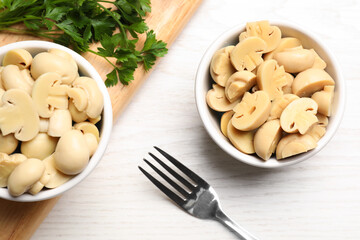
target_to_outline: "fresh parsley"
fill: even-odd
[[[116,85],[119,81],[125,85],[129,84],[134,78],[134,72],[138,65],[142,63],[147,72],[154,64],[157,57],[163,57],[167,52],[166,43],[160,40],[157,40],[154,31],[150,30],[144,20],[145,14],[151,11],[150,0],[118,0],[112,1],[80,0],[0,0],[0,31],[5,31],[20,34],[29,34],[53,40],[55,42],[69,47],[80,53],[86,52],[90,52],[104,58],[114,69],[108,74],[105,83],[108,87]],[[146,34],[146,39],[141,49],[137,49],[136,46],[140,34]],[[90,50],[90,43],[100,42],[101,46],[96,51]],[[22,24],[26,27],[17,27],[16,24]],[[115,63],[112,59],[116,59]]]

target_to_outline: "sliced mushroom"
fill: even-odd
[[[24,161],[15,168],[10,175],[8,179],[8,183],[7,184],[9,192],[12,196],[19,196],[26,192],[35,184],[41,179],[45,171],[45,167],[42,161],[38,159],[31,158]]]
[[[3,68],[3,69],[1,73],[1,77],[3,86],[4,86],[5,90],[14,89],[21,89],[30,94],[32,90],[33,84],[25,79],[24,78],[18,66],[14,65],[8,65]]]
[[[6,187],[7,185],[8,178],[14,169],[21,163],[26,159],[26,157],[22,157],[24,155],[20,154],[14,154],[10,156],[8,154],[0,152],[0,187]],[[18,155],[22,155],[22,156],[18,156]]]
[[[326,128],[325,127],[320,125],[321,124],[314,124],[307,132],[306,134],[309,135],[317,142],[324,136],[326,132]]]
[[[32,186],[28,191],[30,194],[34,195],[40,192],[44,187],[50,179],[50,177],[44,170],[44,172],[40,179],[33,185]]]
[[[101,119],[101,115],[100,115],[95,118],[91,118],[87,119],[90,120],[88,121],[94,124],[97,124]]]
[[[318,125],[325,127],[328,125],[328,117],[325,116],[319,113],[316,115],[318,119]]]
[[[235,106],[233,110],[235,113],[231,121],[233,126],[237,129],[241,131],[248,131],[256,129],[264,123],[268,117],[270,112],[271,106],[271,102],[267,93],[263,91],[258,91],[252,94],[248,92],[245,93],[243,98],[241,102]]]
[[[32,92],[32,98],[40,117],[47,118],[51,117],[53,113],[55,108],[63,109],[67,109],[68,105],[68,101],[67,90],[68,86],[61,84],[61,76],[54,72],[45,73],[38,78],[35,83]]]
[[[19,67],[21,69],[29,68],[32,62],[33,58],[29,52],[27,50],[23,49],[14,49],[9,51],[5,54],[5,55],[3,59],[3,66],[11,65],[15,65]]]
[[[287,84],[286,85],[282,87],[283,94],[288,94],[292,93],[292,85],[294,78],[294,76],[292,74],[286,73],[285,74],[287,80]]]
[[[90,158],[94,153],[95,153],[98,146],[98,141],[95,136],[91,133],[85,133],[84,136],[88,147],[89,153]]]
[[[3,104],[3,102],[1,101],[3,94],[4,96],[5,91],[4,90],[0,88],[0,108]]]
[[[220,121],[220,127],[221,131],[225,137],[228,137],[227,133],[228,125],[234,113],[232,110],[230,111],[229,111],[223,114]]]
[[[207,92],[206,99],[208,106],[214,110],[220,112],[224,112],[232,110],[234,106],[238,103],[239,103],[239,100],[232,102],[232,103],[226,98],[225,93],[225,89],[217,84],[213,84],[213,89],[211,89]]]
[[[36,158],[42,160],[51,155],[55,150],[56,145],[58,140],[57,138],[52,137],[45,133],[39,133],[36,137],[29,141],[23,142],[21,144],[21,153],[23,154],[28,158]]]
[[[331,116],[332,104],[334,96],[334,86],[325,86],[323,90],[314,93],[311,98],[318,104],[318,112],[326,116]]]
[[[269,95],[270,99],[271,100],[272,100],[283,95],[283,91],[282,88],[287,85],[288,81],[288,77],[286,74],[283,66],[279,66],[275,60],[271,59],[262,63],[259,67],[257,73],[257,84],[261,90],[263,90]]]
[[[246,24],[246,34],[239,38],[246,38],[256,36],[254,37],[259,37],[265,41],[266,45],[264,52],[265,53],[272,51],[276,48],[277,48],[280,43],[281,37],[281,30],[276,26],[271,26],[268,21],[259,21],[255,22],[250,22]]]
[[[302,49],[296,50],[288,49],[288,50],[276,53],[275,53],[273,58],[279,63],[277,64],[284,66],[285,71],[289,73],[296,73],[301,72],[312,67],[314,63],[315,59],[315,56],[312,51],[311,51],[307,49]]]
[[[309,150],[313,149],[317,146],[317,142],[314,138],[307,134],[303,135],[296,133],[294,134],[290,134],[282,138],[279,142],[276,149],[276,157],[277,159],[281,159],[289,157],[295,155],[309,151]]]
[[[316,102],[310,98],[300,98],[296,99],[287,105],[287,106],[283,111],[280,118],[280,123],[283,130],[288,133],[293,133],[300,132],[300,134],[305,134],[311,126],[318,122],[318,120],[316,116],[318,107]]]
[[[47,118],[40,118],[39,127],[39,132],[42,133],[47,133],[49,126],[49,119]]]
[[[70,101],[69,104],[69,110],[73,121],[77,123],[84,122],[88,117],[85,111],[78,111],[73,102],[74,101]]]
[[[246,71],[242,71],[236,72],[230,76],[227,82],[226,81],[225,93],[226,97],[231,102],[237,101],[236,100],[243,96],[243,94],[256,84],[256,75],[251,72],[244,70]]]
[[[70,110],[56,109],[55,110],[52,116],[50,117],[48,130],[47,132],[49,136],[56,137],[61,137],[63,134],[72,129],[72,122],[71,115],[69,111]]]
[[[293,82],[292,88],[292,92],[300,97],[308,97],[310,96],[317,91],[318,91],[324,88],[324,86],[329,85],[333,85],[336,83],[328,73],[321,69],[315,68],[310,68],[298,74],[295,78]]]
[[[242,41],[237,44],[230,54],[230,59],[234,67],[239,71],[245,70],[251,71],[253,70],[259,65],[263,62],[262,55],[262,54],[266,48],[266,44],[265,41],[258,37],[248,37]]]
[[[297,99],[299,99],[300,98],[296,95],[292,94],[285,94],[282,96],[274,99],[271,104],[271,109],[270,113],[269,120],[278,119],[280,119],[281,114],[283,111],[288,105],[288,104]]]
[[[266,122],[256,131],[254,138],[254,149],[257,155],[263,159],[264,161],[268,160],[275,151],[277,145],[282,135],[282,130],[280,125],[280,121],[277,119]]]
[[[242,152],[247,154],[251,154],[255,153],[253,139],[254,141],[254,131],[241,131],[237,129],[232,125],[231,121],[229,121],[227,131],[227,135],[229,139],[234,146],[236,148]]]
[[[292,37],[286,37],[281,39],[279,44],[277,48],[272,51],[265,54],[263,58],[265,59],[263,60],[268,60],[273,58],[274,54],[280,52],[284,51],[287,49],[302,46],[301,42],[299,39]]]
[[[5,136],[2,135],[1,130],[0,132],[0,152],[3,153],[9,154],[13,153],[16,149],[18,145],[18,141],[14,136],[14,134],[9,134]]]
[[[59,140],[54,154],[56,168],[63,173],[69,175],[75,175],[79,173],[84,170],[88,163],[89,159],[89,151],[86,140],[83,134],[78,130],[72,130],[65,132]]]
[[[320,57],[314,49],[310,49],[311,53],[312,51],[315,57],[314,63],[312,67],[313,68],[325,69],[327,65],[325,61]]]
[[[3,135],[6,135],[10,133],[14,133],[15,138],[21,141],[26,141],[30,140],[36,136],[39,131],[39,117],[35,107],[30,96],[24,91],[19,89],[12,89],[5,92],[2,98],[3,105],[0,109],[0,129]]]
[[[61,82],[64,84],[71,84],[75,79],[78,75],[78,68],[65,58],[61,57],[57,55],[46,52],[43,52],[36,55],[33,60],[31,67],[31,75],[36,79],[42,75],[42,74],[51,72],[58,73],[61,77]]]
[[[0,67],[0,92],[1,94],[1,90],[4,90],[4,87],[2,81],[2,76],[1,78],[3,68],[5,67],[1,66]],[[1,95],[0,94],[0,99],[1,99]]]
[[[76,80],[72,84],[74,88],[78,88],[82,89],[86,92],[87,96],[88,102],[87,106],[85,110],[88,116],[88,117],[93,118],[98,117],[101,113],[103,109],[104,103],[103,97],[101,92],[95,80],[91,78],[87,77],[79,77],[75,79]]]
[[[79,88],[69,88],[68,91],[68,95],[72,100],[74,104],[74,105],[79,112],[83,111],[86,109],[88,102],[88,97],[86,93],[83,89]]]
[[[31,75],[30,72],[30,70],[28,69],[23,69],[19,71],[21,72],[20,73],[24,81],[28,83],[31,86],[35,85],[34,84],[34,80]]]
[[[210,66],[210,73],[214,81],[218,84],[223,87],[225,87],[226,82],[231,75],[236,71],[232,65],[230,59],[230,53],[234,48],[234,46],[228,46],[223,48],[216,51],[212,58]]]
[[[54,154],[51,155],[43,160],[45,167],[45,171],[50,177],[50,179],[45,185],[46,188],[51,188],[49,189],[55,188],[65,183],[70,180],[73,176],[68,175],[64,174],[58,170],[56,168]]]
[[[94,135],[98,143],[100,141],[99,132],[98,128],[92,123],[88,122],[82,122],[74,125],[74,129],[79,130],[84,134],[89,133]]]
[[[54,54],[61,57],[65,59],[75,66],[76,68],[78,67],[75,61],[70,54],[62,50],[54,48],[48,50],[48,53],[53,54]]]

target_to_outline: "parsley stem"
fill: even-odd
[[[87,49],[87,51],[99,56],[103,57],[105,60],[115,68],[119,68],[111,62],[107,57],[102,56],[97,52],[90,49]]]
[[[29,20],[37,20],[42,19],[41,17],[29,16],[30,17],[26,17],[17,19],[10,21],[1,21],[0,25],[1,24],[2,25],[12,25],[17,23],[22,22]]]

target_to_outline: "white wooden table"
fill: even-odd
[[[154,144],[171,153],[212,184],[220,196],[224,210],[237,222],[262,239],[274,240],[321,239],[333,240],[344,239],[360,239],[360,57],[360,2],[352,0],[334,1],[323,0],[281,1],[253,0],[249,1],[229,0],[205,0],[197,12],[139,92],[114,126],[113,133],[106,154],[97,168],[85,181],[64,195],[34,235],[33,239],[45,240],[52,239],[139,239],[143,240],[196,239],[236,239],[229,231],[216,222],[199,220],[181,211],[147,180],[137,168]],[[292,21],[318,34],[333,51],[341,64],[347,84],[347,107],[340,129],[328,145],[312,159],[297,165],[275,170],[260,169],[242,164],[221,151],[204,130],[197,112],[194,100],[194,79],[198,63],[209,44],[222,32],[237,24],[260,19],[278,19]]]

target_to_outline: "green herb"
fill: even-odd
[[[150,0],[118,0],[112,1],[80,0],[0,0],[0,31],[6,31],[19,34],[29,34],[50,39],[57,43],[73,48],[76,52],[90,52],[102,57],[115,68],[108,74],[105,83],[107,87],[116,85],[119,81],[123,84],[126,85],[134,79],[134,71],[142,62],[147,72],[154,65],[156,58],[164,56],[167,52],[166,43],[160,40],[157,40],[153,30],[149,30],[144,20],[146,13],[151,11]],[[141,50],[136,50],[136,44],[139,38],[139,34],[146,34],[146,40]],[[89,48],[90,44],[95,42],[100,42],[102,46],[95,51]],[[25,28],[14,27],[15,24],[23,24]],[[116,58],[116,63],[111,62],[111,58]],[[103,4],[107,4],[108,7],[104,7]]]

